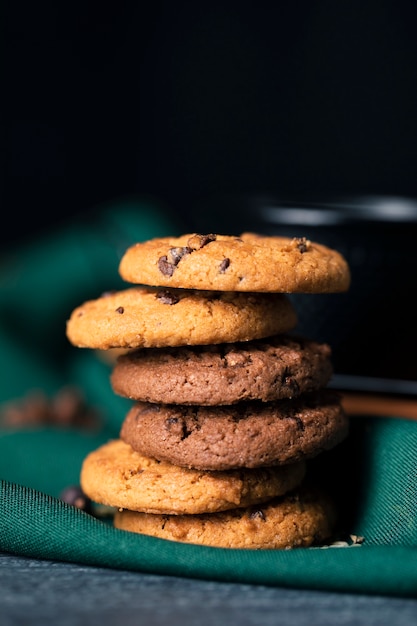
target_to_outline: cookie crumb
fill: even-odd
[[[365,539],[363,536],[360,536],[351,534],[349,537],[353,545],[359,545],[363,543]]]

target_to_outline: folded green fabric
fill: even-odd
[[[108,523],[66,504],[53,495],[69,484],[77,484],[80,465],[85,454],[101,442],[106,434],[94,435],[77,432],[66,433],[50,429],[7,434],[0,438],[0,474],[9,479],[1,481],[0,506],[0,549],[5,552],[45,559],[53,559],[106,567],[214,580],[290,587],[417,597],[417,478],[416,471],[417,423],[395,418],[354,418],[350,439],[317,463],[313,462],[310,469],[320,475],[338,500],[350,533],[364,537],[364,544],[346,547],[306,548],[283,551],[230,550],[182,544],[139,535],[115,529]]]
[[[65,322],[71,310],[83,301],[121,284],[117,275],[118,259],[128,244],[134,241],[175,231],[171,220],[154,208],[139,204],[104,213],[92,224],[75,224],[45,241],[35,243],[4,263],[0,278],[0,326],[1,352],[0,403],[10,402],[36,388],[52,395],[64,385],[75,385],[83,390],[89,404],[97,409],[100,419],[97,428],[69,427],[54,425],[15,427],[4,425],[0,429],[0,551],[20,555],[122,569],[223,581],[290,587],[417,597],[417,422],[396,417],[352,417],[350,437],[335,449],[324,453],[309,463],[309,475],[322,483],[332,494],[339,508],[343,531],[348,535],[363,537],[362,544],[290,550],[230,550],[189,545],[133,534],[113,528],[109,520],[98,518],[60,501],[60,495],[66,487],[78,484],[81,465],[86,454],[109,439],[117,437],[130,402],[112,393],[109,380],[110,366],[93,351],[72,348],[65,339]]]
[[[66,340],[65,330],[66,322],[72,310],[84,301],[98,297],[104,292],[128,287],[118,274],[119,261],[126,248],[137,241],[173,233],[178,235],[182,233],[181,225],[165,209],[133,199],[98,210],[85,219],[74,220],[55,232],[46,233],[44,237],[11,251],[0,259],[0,339],[2,347],[0,351],[0,402],[23,395],[30,389],[41,388],[51,393],[63,385],[71,382],[73,358],[77,358],[75,348]]]

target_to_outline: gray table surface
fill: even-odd
[[[239,626],[301,625],[318,626],[417,626],[417,599],[362,595],[216,582],[145,574],[50,561],[45,561],[0,554],[0,626],[32,625],[36,626],[97,625],[105,626],[116,624],[123,626],[142,624],[149,626],[187,626],[191,625],[208,626],[234,625]]]

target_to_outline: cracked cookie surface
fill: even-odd
[[[328,345],[296,336],[278,335],[270,338],[255,341],[191,347],[144,349],[132,351],[118,358],[111,374],[111,383],[115,393],[132,399],[146,402],[176,404],[217,405],[226,405],[248,400],[270,401],[285,398],[292,398],[325,386],[332,376],[331,351]]]
[[[311,458],[343,441],[348,433],[348,419],[342,407],[339,395],[329,390],[321,390],[298,398],[266,403],[256,402],[241,402],[234,405],[216,407],[155,404],[138,402],[128,412],[121,426],[120,437],[141,453],[182,466],[208,470],[222,470],[263,467],[290,463]]]

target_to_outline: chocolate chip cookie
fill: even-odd
[[[244,233],[239,236],[215,234],[186,234],[179,237],[158,238],[135,244],[127,249],[119,263],[119,272],[122,278],[128,282],[138,284],[194,289],[248,292],[320,293],[342,292],[348,289],[350,282],[350,272],[347,262],[339,252],[321,244],[313,242],[305,238],[292,238],[273,236],[261,236],[254,233]]]
[[[341,253],[302,237],[263,236],[246,232],[239,236],[195,233],[153,239],[130,246],[119,261],[119,274],[130,286],[83,303],[72,311],[66,326],[67,339],[76,347],[91,348],[108,357],[113,392],[135,401],[122,422],[117,438],[86,455],[81,468],[80,485],[87,499],[114,509],[114,525],[120,529],[181,542],[225,548],[282,549],[321,544],[331,536],[335,517],[334,505],[320,492],[309,488],[308,461],[340,444],[348,435],[350,425],[339,395],[326,387],[333,372],[330,346],[295,334],[298,321],[291,294],[326,294],[346,291],[350,284],[350,270]]]
[[[238,341],[247,341],[293,330],[297,322],[297,315],[289,298],[284,294],[258,294],[204,291],[180,289],[163,289],[148,287],[132,287],[127,289],[105,294],[96,299],[85,302],[72,311],[66,327],[67,336],[71,343],[78,347],[101,349],[157,347],[210,344]]]
[[[322,493],[307,489],[300,489],[261,505],[209,514],[191,515],[152,515],[124,510],[117,511],[114,520],[115,527],[121,529],[174,541],[215,547],[237,549],[290,549],[300,547],[308,547],[322,544],[330,539],[334,530],[336,514],[333,504]]]
[[[82,490],[91,500],[107,506],[145,512],[155,514],[195,514],[213,512],[260,503],[287,492],[299,485],[305,476],[305,464],[301,462],[279,468],[249,469],[226,472],[209,472],[183,468],[139,454],[126,443],[120,440],[113,440],[90,453],[83,462],[80,479]]]

